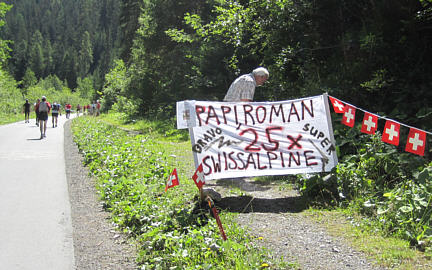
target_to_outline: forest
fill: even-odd
[[[13,6],[6,14],[0,36],[12,51],[3,65],[23,89],[30,83],[26,74],[33,74],[39,80],[53,74],[73,90],[86,79],[93,84],[95,98],[102,98],[108,110],[114,103],[126,104],[132,114],[147,116],[159,112],[166,116],[174,115],[174,102],[185,99],[208,100],[221,100],[232,80],[238,75],[249,72],[257,66],[266,66],[272,77],[256,94],[256,100],[283,100],[326,92],[370,111],[382,113],[421,128],[427,127],[432,112],[428,103],[431,98],[431,48],[432,4],[430,0],[393,1],[389,0],[347,1],[330,0],[320,1],[301,0],[243,1],[210,0],[204,1],[138,0],[121,1],[117,0],[81,0],[77,1],[45,0],[4,1]],[[124,75],[126,80],[115,80]]]
[[[176,102],[184,100],[222,100],[231,82],[239,75],[249,73],[257,66],[266,67],[270,73],[269,80],[255,92],[255,101],[270,101],[287,100],[325,93],[369,111],[426,131],[432,132],[432,0],[211,0],[197,1],[175,0],[10,0],[0,2],[0,98],[14,105],[0,107],[3,111],[20,107],[30,89],[52,87],[54,92],[69,89],[68,95],[77,102],[81,99],[100,100],[105,112],[123,112],[131,119],[172,120],[175,116]],[[372,216],[382,213],[378,218],[390,233],[397,233],[402,237],[413,241],[414,245],[431,238],[430,209],[432,186],[427,180],[431,177],[432,138],[427,136],[427,147],[424,157],[404,153],[403,145],[396,147],[383,144],[378,137],[364,136],[360,131],[360,122],[352,130],[339,124],[341,116],[333,114],[338,153],[341,162],[336,171],[324,178],[319,175],[307,178],[299,176],[298,183],[303,194],[319,199],[327,198],[326,204],[347,206],[350,200],[358,200],[354,205],[361,213]],[[390,212],[396,204],[402,212]],[[413,209],[418,212],[418,221],[412,215]],[[408,133],[406,129],[401,136],[406,140]]]

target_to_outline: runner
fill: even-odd
[[[77,113],[77,117],[79,117],[80,113],[81,107],[78,103],[76,109]]]
[[[60,104],[58,104],[55,102],[54,101],[52,108],[52,120],[53,128],[56,127],[57,127],[58,120],[58,116],[59,114],[61,115],[60,109]]]
[[[96,107],[96,116],[99,116],[100,112],[101,105],[99,101],[100,100],[97,100]]]
[[[66,118],[69,119],[71,111],[72,106],[70,105],[72,104],[67,103],[65,106],[66,114]]]
[[[29,123],[30,121],[29,122],[30,110],[31,105],[28,100],[29,99],[26,99],[24,105],[23,104],[24,109],[25,119],[25,123]]]
[[[35,119],[36,117],[36,125],[39,126],[39,113],[38,108],[40,101],[40,99],[37,99],[36,103],[34,105],[35,117],[36,115]]]
[[[50,104],[46,101],[46,97],[44,96],[42,96],[42,101],[37,105],[37,109],[39,113],[39,124],[41,134],[41,138],[42,140],[45,136],[46,138],[46,127],[49,113],[51,108],[50,109]]]

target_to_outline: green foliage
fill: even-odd
[[[77,84],[77,78],[84,78],[92,75],[98,77],[93,80],[99,84],[94,87],[101,90],[103,78],[119,54],[121,36],[119,20],[123,0],[81,0],[72,2],[64,0],[54,1],[42,1],[24,0],[16,1],[8,0],[3,2],[13,4],[14,8],[6,15],[4,31],[0,31],[0,56],[4,53],[1,39],[8,39],[14,42],[10,45],[12,50],[11,57],[7,63],[9,72],[19,81],[23,78],[25,72],[29,67],[35,72],[37,79],[45,78],[49,75],[54,74],[62,80],[66,80],[69,88],[75,88]],[[2,2],[2,7],[6,5]]]
[[[385,234],[394,235],[410,241],[414,245],[419,245],[423,249],[432,246],[430,240],[432,236],[431,217],[432,181],[431,164],[425,165],[425,159],[411,154],[398,152],[395,147],[382,142],[380,134],[372,136],[359,133],[358,129],[354,128],[345,133],[336,135],[341,137],[337,146],[339,151],[344,156],[333,172],[327,175],[300,176],[298,182],[301,193],[311,200],[333,206],[347,207],[366,216],[375,221]]]
[[[0,68],[2,68],[4,64],[5,60],[9,58],[9,54],[8,54],[10,50],[9,46],[10,41],[6,40],[4,40],[0,38]],[[0,29],[5,23],[4,19],[6,12],[13,6],[7,4],[3,2],[0,2]]]
[[[75,140],[85,158],[85,163],[97,181],[97,186],[106,209],[112,213],[112,219],[119,229],[137,241],[139,249],[138,262],[146,269],[260,269],[263,263],[274,264],[276,268],[283,268],[283,264],[279,265],[268,257],[265,252],[257,247],[242,229],[237,226],[228,215],[221,214],[229,241],[223,241],[219,234],[216,221],[208,216],[208,211],[195,200],[197,190],[193,182],[185,179],[190,175],[185,171],[191,171],[192,157],[186,157],[188,142],[182,144],[162,143],[147,134],[139,135],[130,135],[124,131],[92,118],[81,117],[73,120],[72,128]],[[180,185],[164,193],[165,182],[174,165],[179,173]]]
[[[1,69],[0,70],[0,115],[4,117],[9,117],[10,115],[20,113],[22,110],[22,104],[24,104],[24,100],[23,102],[21,93],[16,86],[18,85],[13,78],[8,74]]]
[[[78,92],[80,97],[87,100],[93,100],[96,95],[96,92],[94,88],[94,83],[92,77],[88,76],[90,77],[86,77],[83,79],[79,78],[77,79],[77,83],[76,92]]]
[[[24,90],[24,93],[26,93],[28,88],[35,85],[38,81],[36,77],[34,72],[29,68],[28,67],[25,73],[23,78],[22,79],[22,86]]]
[[[101,102],[102,106],[106,111],[110,110],[113,105],[118,102],[122,102],[120,95],[125,93],[125,86],[127,85],[126,66],[122,60],[116,60],[114,68],[110,72],[105,75],[105,80]],[[125,106],[119,104],[119,108],[116,109],[119,111],[123,111],[121,108]],[[126,111],[130,111],[129,107]]]

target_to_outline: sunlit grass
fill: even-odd
[[[5,114],[0,114],[0,125],[2,125],[16,122],[24,120],[24,114],[11,114],[3,115]],[[30,116],[31,118],[29,119],[32,119],[32,115]],[[32,114],[34,115],[34,113]],[[33,117],[34,120],[34,116]]]
[[[72,131],[89,168],[98,182],[98,187],[106,209],[111,212],[113,222],[122,231],[133,238],[139,248],[138,253],[138,262],[146,269],[293,269],[279,259],[272,258],[269,252],[260,248],[251,236],[234,221],[237,213],[223,212],[220,215],[228,240],[222,241],[215,219],[209,216],[208,209],[198,208],[198,190],[190,177],[195,172],[189,141],[172,141],[163,136],[158,135],[159,129],[151,133],[135,134],[121,130],[104,122],[107,117],[82,117],[73,120]],[[164,192],[164,187],[167,177],[173,168],[177,168],[181,185]],[[129,125],[124,124],[123,128],[130,130]],[[111,123],[119,120],[111,117]]]
[[[312,218],[319,224],[325,227],[330,234],[343,239],[349,243],[353,248],[364,253],[371,259],[379,264],[379,265],[393,269],[405,270],[409,270],[413,269],[420,270],[432,269],[432,262],[425,253],[416,250],[411,247],[408,241],[392,237],[385,236],[378,230],[379,226],[375,225],[362,217],[355,214],[346,209],[326,210],[310,209],[303,214]]]

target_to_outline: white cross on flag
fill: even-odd
[[[426,147],[426,133],[420,130],[415,129],[411,128],[409,133],[405,150],[408,152],[422,156],[424,156],[424,152]]]
[[[397,145],[395,146],[399,145],[399,136],[400,124],[387,120],[385,126],[382,137],[382,141],[383,141],[390,144]]]
[[[200,164],[196,170],[192,178],[199,189],[203,188],[202,187],[205,183],[203,168],[202,164]]]
[[[365,112],[364,117],[362,124],[361,132],[368,134],[375,134],[376,131],[378,126],[378,116],[367,112]]]
[[[342,123],[350,127],[353,127],[355,122],[355,115],[356,109],[353,107],[349,105],[345,105],[345,109],[344,114],[342,119]]]
[[[333,106],[335,112],[338,113],[344,113],[345,105],[339,100],[335,98],[329,96],[331,102]]]
[[[167,192],[167,189],[179,185],[179,181],[176,169],[175,167],[173,171],[170,175],[167,183],[165,188],[165,192]]]

